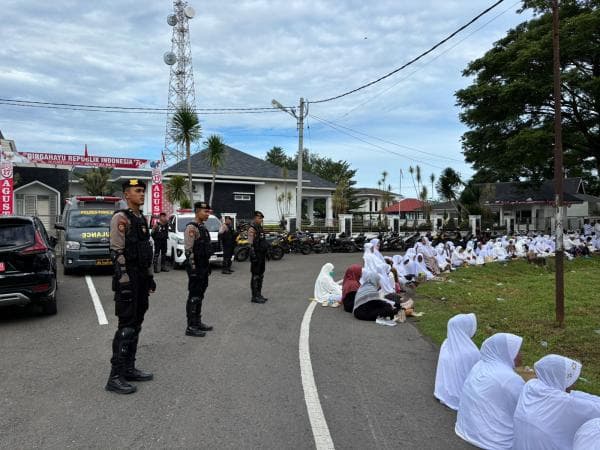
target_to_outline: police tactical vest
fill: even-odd
[[[164,240],[168,239],[168,224],[162,225],[163,224],[158,224],[153,232],[153,239],[156,240]]]
[[[187,225],[193,224],[199,231],[199,236],[194,240],[193,247],[194,262],[197,268],[201,265],[208,265],[211,254],[211,239],[210,234],[204,225],[196,222],[191,222]]]
[[[252,222],[249,226],[255,230],[255,235],[254,240],[252,245],[256,252],[260,252],[264,253],[268,250],[268,245],[264,231],[262,226]]]
[[[125,258],[127,267],[132,268],[147,269],[152,265],[153,255],[152,247],[149,240],[150,238],[147,221],[143,215],[138,217],[130,210],[121,210],[117,212],[122,212],[126,215],[130,222],[130,226],[125,230],[125,248],[123,253]]]
[[[235,239],[235,234],[231,226],[227,225],[226,224],[227,230],[228,231],[222,232],[220,236],[222,244],[225,247],[233,247]]]

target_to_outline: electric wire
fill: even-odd
[[[347,130],[379,141],[385,143],[399,147],[414,151],[442,160],[449,160],[462,163],[465,161],[446,156],[442,156],[413,147],[391,141],[374,136],[351,128],[331,121],[326,119],[321,118],[311,113],[311,117],[312,117],[325,123],[333,125]]]
[[[412,161],[426,165],[441,170],[445,169],[443,167],[427,162],[427,161],[411,157],[405,154],[400,153],[389,149],[385,147],[373,143],[358,136],[356,136],[348,132],[343,129],[329,123],[322,121],[318,118],[313,115],[311,116],[324,124],[329,127],[341,133],[349,136],[355,139],[373,147],[384,151],[388,153],[408,159]]]
[[[362,90],[386,79],[390,77],[418,61],[451,39],[459,33],[468,27],[484,15],[505,1],[503,0],[497,0],[494,4],[487,8],[465,24],[460,27],[445,38],[427,50],[398,68],[378,78],[359,87],[335,96],[310,102],[314,104],[323,103],[333,101],[347,96]]]

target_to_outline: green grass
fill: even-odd
[[[576,389],[600,395],[600,256],[589,259],[579,258],[573,261],[565,261],[565,328],[558,328],[555,323],[554,260],[549,260],[547,266],[538,266],[521,261],[488,264],[484,266],[462,268],[450,274],[445,282],[429,282],[421,284],[417,291],[417,310],[426,313],[416,321],[421,331],[439,345],[446,338],[446,325],[449,318],[456,314],[473,312],[477,315],[478,329],[474,339],[478,346],[488,337],[497,332],[510,332],[523,337],[523,364],[533,368],[533,363],[546,354],[553,353],[579,360],[583,363],[582,377],[576,385]]]

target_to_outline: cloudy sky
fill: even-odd
[[[381,0],[370,2],[355,0],[199,0],[190,2],[197,14],[190,25],[197,107],[268,107],[273,97],[286,105],[298,104],[300,96],[314,101],[340,94],[386,74],[421,53],[492,4],[493,0]],[[154,107],[166,108],[170,70],[162,61],[163,53],[171,48],[171,30],[165,18],[174,9],[171,0],[97,0],[93,2],[70,0],[3,0],[0,33],[0,98],[80,104]],[[347,160],[357,170],[358,185],[375,188],[383,170],[389,171],[388,181],[398,190],[400,169],[407,175],[409,165],[420,165],[425,178],[450,165],[467,177],[472,173],[461,157],[460,138],[465,129],[459,121],[454,92],[470,82],[460,74],[470,60],[482,55],[499,37],[527,17],[515,13],[521,3],[507,0],[460,35],[418,63],[376,85],[336,101],[311,105],[305,133],[305,147],[321,155]],[[15,140],[19,151],[70,153],[82,153],[86,143],[91,154],[158,159],[164,144],[166,116],[37,109],[0,105],[0,129],[7,138]],[[205,137],[218,132],[229,145],[263,158],[272,146],[282,146],[290,155],[298,148],[295,119],[282,112],[263,114],[229,115],[200,115]],[[405,177],[401,193],[415,196],[410,181]]]

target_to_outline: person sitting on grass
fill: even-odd
[[[573,450],[600,450],[600,417],[588,421],[580,427],[575,436],[573,444]]]
[[[373,321],[382,325],[395,326],[396,322],[393,320],[398,310],[393,306],[393,302],[381,299],[379,289],[380,273],[363,270],[362,277],[364,281],[356,292],[353,313],[357,319],[367,321]]]
[[[537,378],[528,381],[521,393],[514,415],[514,435],[513,450],[567,450],[572,448],[575,435],[578,429],[587,421],[593,418],[600,417],[600,397],[577,391],[570,390],[579,377],[582,365],[578,362],[562,356],[551,354],[545,356],[534,364],[534,368]]]
[[[462,246],[458,245],[453,251],[451,259],[452,267],[457,268],[461,267],[465,265],[466,265],[466,255]]]
[[[481,347],[481,360],[474,365],[466,379],[461,392],[455,429],[456,434],[464,440],[480,448],[492,450],[501,449],[511,449],[513,441],[513,418],[515,409],[525,382],[514,370],[515,365],[520,365],[521,359],[520,350],[522,342],[522,338],[513,334],[505,333],[497,333],[485,340]]]
[[[358,264],[353,264],[346,269],[342,284],[342,298],[341,300],[345,311],[351,313],[353,312],[356,293],[360,286],[360,280],[362,273],[362,266]]]
[[[341,284],[333,280],[334,270],[334,266],[330,263],[326,263],[322,267],[314,285],[314,298],[323,306],[330,306],[335,307],[339,306],[342,298],[342,289]]]
[[[447,326],[447,337],[441,345],[436,372],[434,396],[442,403],[454,410],[458,410],[460,397],[464,383],[472,368],[480,359],[480,351],[472,340],[477,328],[477,320],[475,314],[457,314],[449,320]]]

